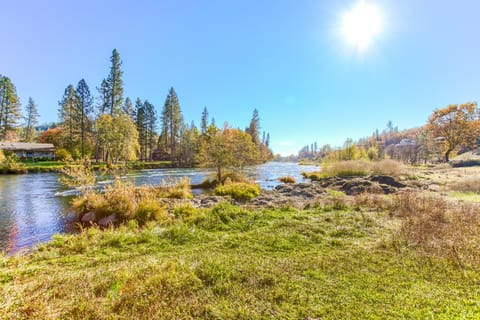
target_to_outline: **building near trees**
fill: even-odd
[[[21,159],[43,159],[54,160],[55,156],[55,145],[48,143],[32,143],[10,142],[0,142],[0,150],[11,152]]]

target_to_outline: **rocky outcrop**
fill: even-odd
[[[337,177],[325,178],[313,183],[317,183],[322,187],[344,192],[348,195],[357,195],[362,193],[387,194],[395,193],[399,189],[407,187],[406,185],[400,182],[396,181],[393,177],[377,175],[378,176],[360,177]]]

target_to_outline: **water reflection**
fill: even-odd
[[[65,232],[65,226],[68,219],[65,217],[65,210],[68,206],[68,199],[60,197],[54,195],[58,187],[57,174],[32,174],[30,175],[6,175],[0,176],[0,250],[6,250],[9,252],[14,252],[23,247],[27,247],[39,242],[48,241],[54,233]]]
[[[72,217],[67,217],[65,214],[68,209],[68,203],[71,198],[72,190],[63,191],[58,182],[58,174],[51,173],[43,174],[15,175],[0,175],[0,249],[11,253],[25,247],[29,247],[39,242],[48,241],[53,234],[72,231]],[[257,182],[263,189],[271,189],[280,183],[276,180],[281,176],[292,176],[298,181],[302,180],[301,171],[313,171],[319,168],[312,166],[302,166],[292,163],[280,163],[272,162],[259,166],[245,168],[246,175]],[[214,171],[203,169],[159,169],[155,170],[146,170],[129,173],[124,178],[133,181],[138,185],[148,184],[153,185],[161,184],[166,180],[184,177],[189,177],[192,184],[199,184],[206,178],[214,175]]]

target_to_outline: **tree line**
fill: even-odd
[[[150,101],[137,98],[134,103],[129,97],[124,98],[124,89],[122,63],[118,51],[114,49],[110,58],[110,69],[108,75],[97,88],[98,96],[93,95],[85,79],[81,79],[76,86],[71,84],[67,86],[59,102],[58,117],[59,121],[45,131],[38,133],[34,130],[38,123],[38,108],[31,97],[22,116],[20,108],[20,103],[15,87],[9,78],[0,75],[0,140],[52,143],[57,147],[59,155],[63,158],[83,159],[87,158],[110,163],[133,160],[149,161],[154,160],[167,160],[179,166],[209,165],[216,167],[221,164],[221,170],[230,166],[235,167],[268,161],[273,157],[269,145],[270,136],[265,132],[260,139],[260,119],[258,110],[254,110],[248,127],[244,130],[232,128],[227,124],[220,128],[216,126],[213,118],[209,119],[209,113],[206,106],[201,114],[199,129],[193,121],[188,125],[183,116],[178,96],[173,87],[169,90],[160,113]]]
[[[328,144],[318,147],[316,142],[301,149],[298,153],[298,159],[311,159],[327,161],[350,160],[362,159],[375,160],[387,158],[398,160],[409,163],[449,162],[453,155],[477,149],[480,137],[480,110],[474,101],[461,104],[455,104],[442,108],[434,110],[424,126],[401,131],[389,121],[382,133],[377,129],[371,136],[359,139],[355,142],[352,138],[346,139],[342,147],[334,148]]]

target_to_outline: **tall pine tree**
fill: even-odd
[[[202,113],[201,122],[201,133],[204,134],[207,132],[208,124],[208,119],[209,115],[208,111],[206,107],[205,106]]]
[[[118,50],[114,49],[110,58],[111,64],[110,74],[106,80],[108,90],[109,110],[110,115],[115,115],[119,113],[123,104],[123,79],[122,81],[123,72],[121,69],[122,62],[119,55]]]
[[[135,115],[134,120],[138,133],[140,160],[145,160],[146,156],[147,139],[146,126],[146,120],[145,107],[140,98],[137,98],[135,105]]]
[[[77,86],[76,90],[78,97],[78,107],[80,119],[80,125],[81,147],[81,157],[84,158],[86,153],[85,149],[86,141],[87,136],[90,131],[90,119],[89,117],[93,111],[93,97],[92,97],[88,86],[85,80],[81,79]]]
[[[179,142],[180,136],[180,131],[183,120],[179,103],[177,95],[173,87],[169,91],[161,114],[162,128],[160,139],[160,146],[164,148],[166,152],[170,153],[170,160],[175,160],[177,155],[177,146]]]
[[[9,78],[4,76],[0,76],[0,140],[6,137],[8,131],[13,130],[17,127],[20,116],[20,102],[16,90],[16,88]]]
[[[70,152],[73,152],[75,145],[78,140],[78,137],[81,131],[81,113],[79,109],[79,97],[75,89],[71,84],[65,90],[64,94],[62,98],[59,102],[60,107],[59,112],[59,116],[62,125],[66,131],[67,135],[67,146]]]
[[[145,112],[145,130],[146,134],[147,158],[148,160],[152,160],[152,156],[154,147],[154,138],[156,133],[157,123],[157,118],[155,108],[148,100],[145,100],[144,104],[143,104]]]
[[[124,104],[122,107],[122,109],[123,113],[130,117],[130,118],[134,119],[134,109],[133,104],[130,98],[128,96],[125,100]]]
[[[106,79],[103,79],[101,85],[97,89],[99,92],[100,98],[99,96],[98,111],[98,116],[99,116],[106,113],[109,109],[109,103],[110,99],[109,96],[110,92],[108,84]]]
[[[26,142],[32,142],[35,134],[35,127],[38,123],[38,119],[39,115],[37,107],[32,97],[29,97],[28,103],[25,109],[25,122],[24,141]]]

